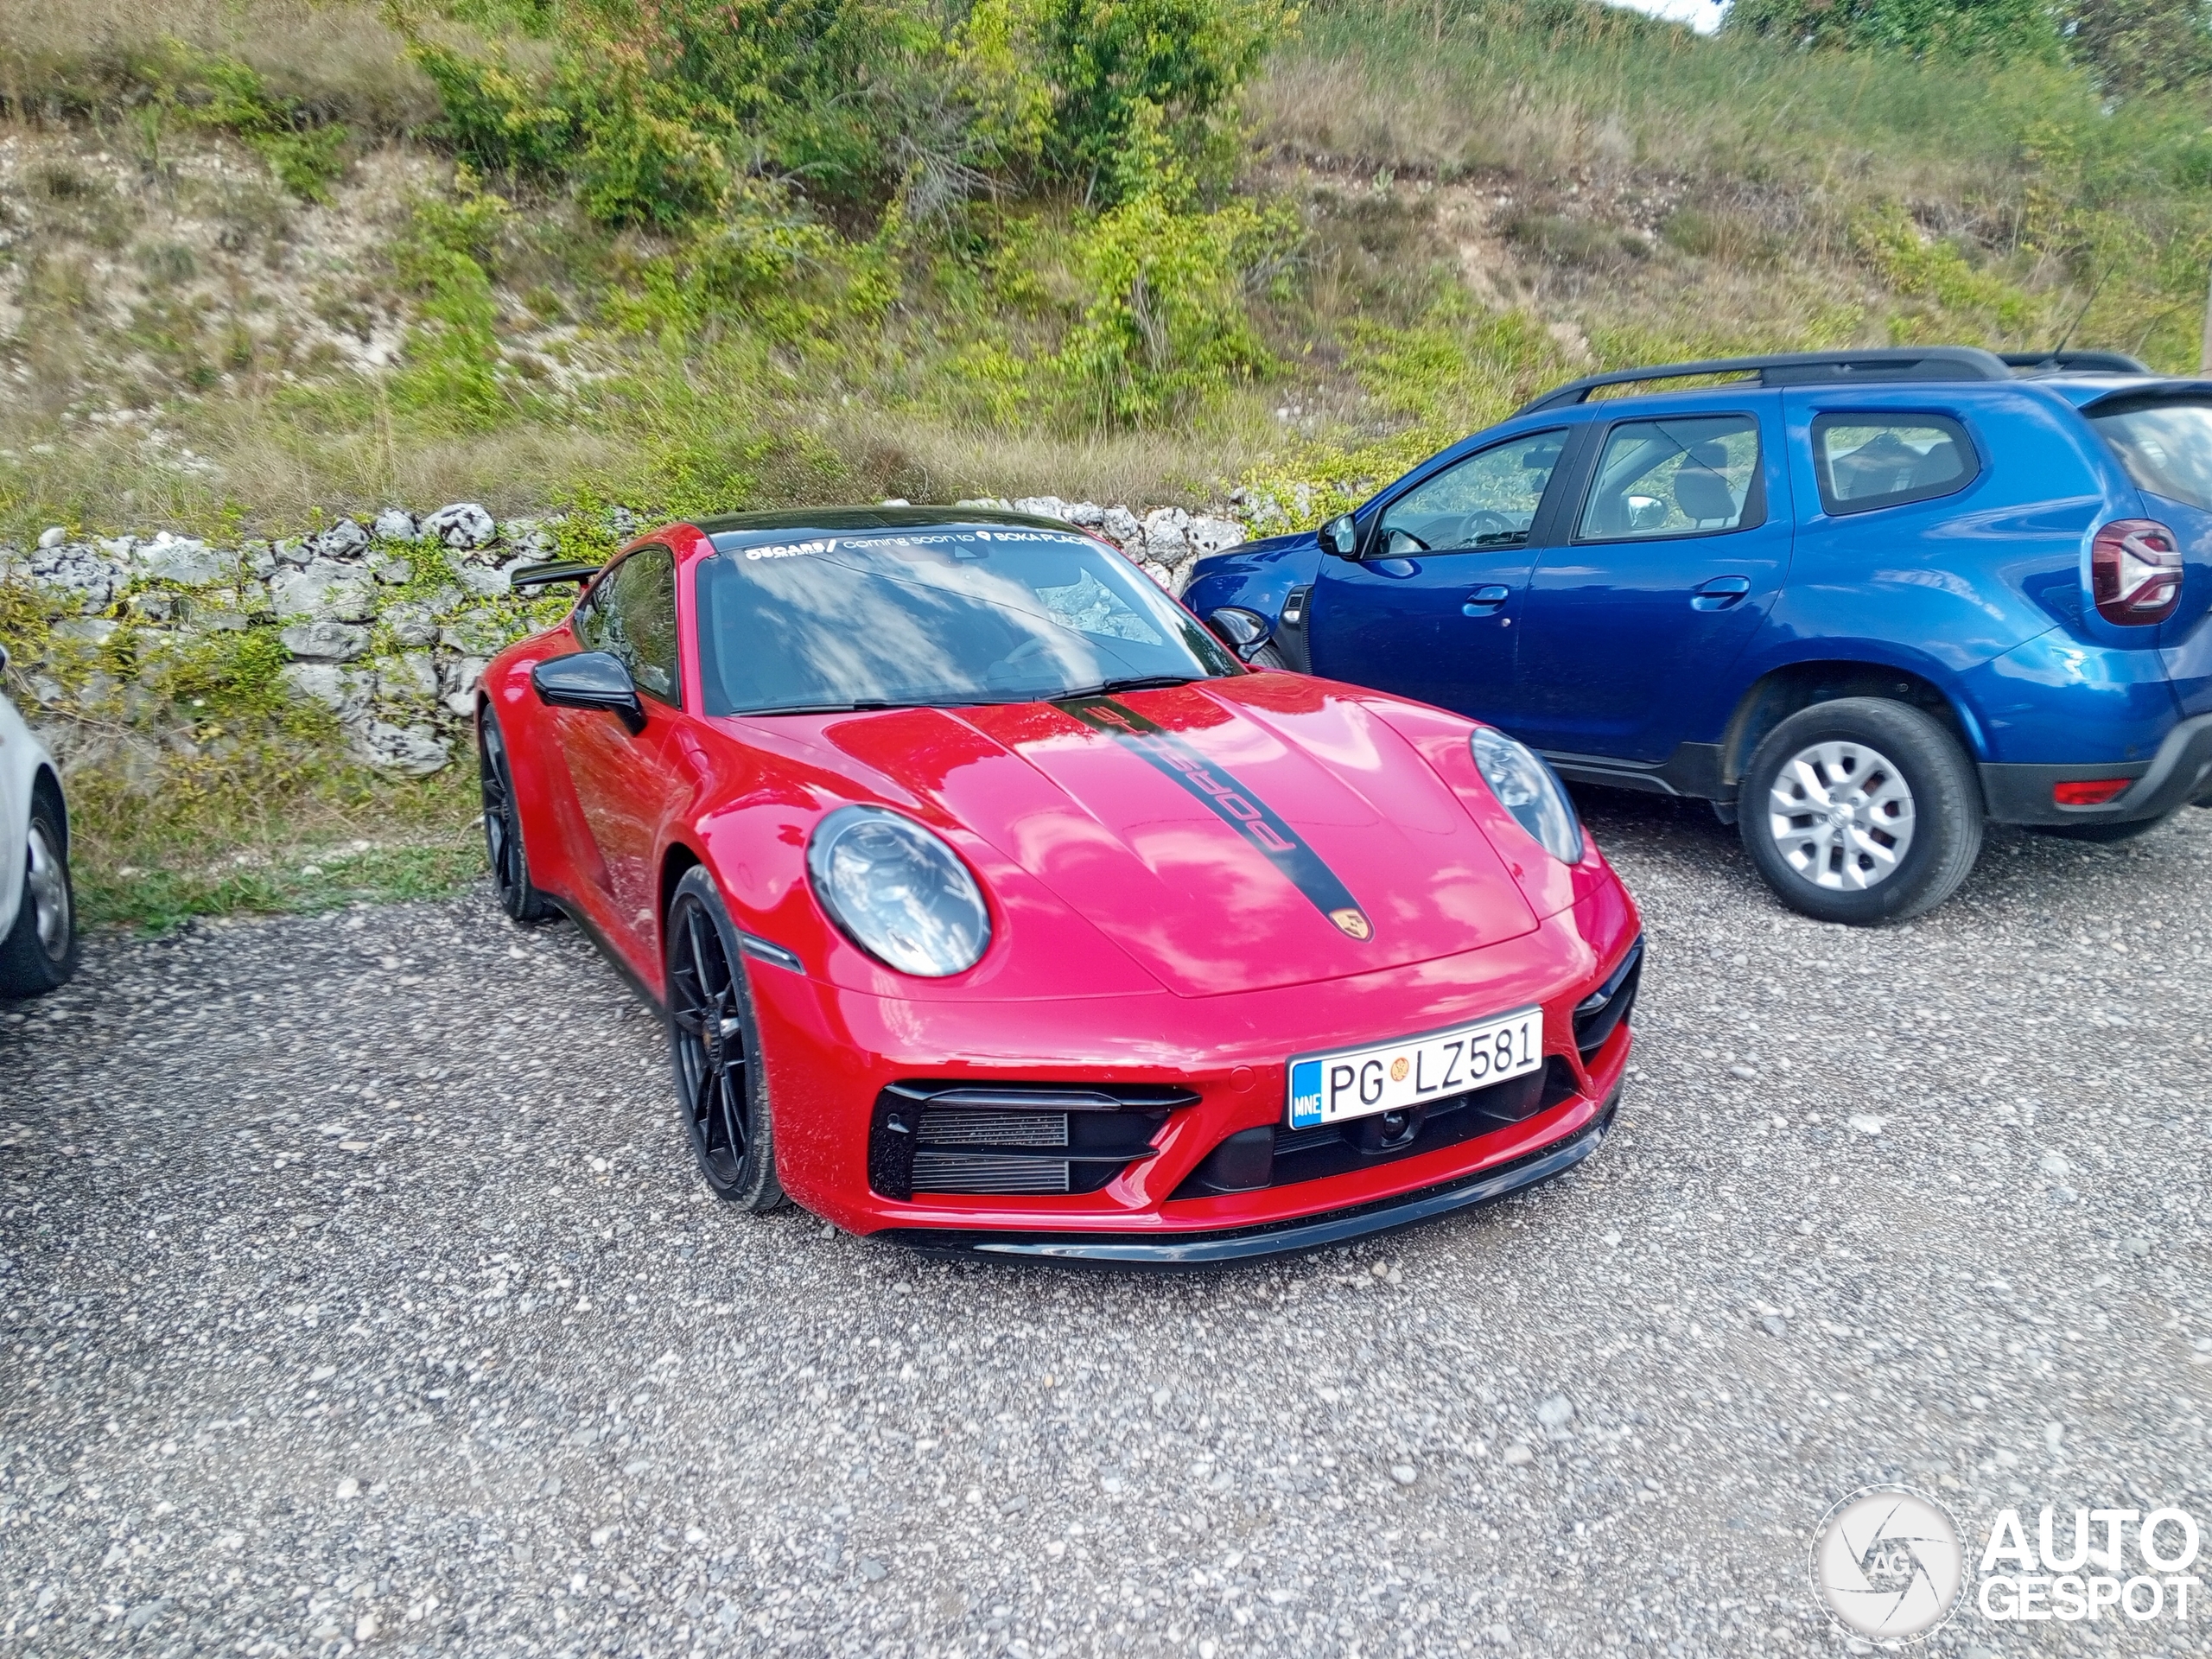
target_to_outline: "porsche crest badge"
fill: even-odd
[[[1355,907],[1345,907],[1329,911],[1329,918],[1340,931],[1355,941],[1363,942],[1372,938],[1372,925],[1362,911]]]

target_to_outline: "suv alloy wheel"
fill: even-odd
[[[1760,873],[1786,905],[1817,919],[1859,925],[1898,921],[1923,913],[1949,896],[1973,868],[1983,838],[1983,808],[1978,779],[1959,745],[1937,721],[1911,705],[1880,698],[1851,697],[1816,704],[1783,721],[1760,744],[1743,777],[1738,800],[1738,832]]]

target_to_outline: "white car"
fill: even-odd
[[[56,765],[7,696],[0,691],[0,999],[40,995],[64,985],[74,971],[79,950],[67,860],[67,812]],[[0,672],[8,665],[5,648],[0,648]]]

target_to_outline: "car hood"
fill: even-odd
[[[890,711],[827,721],[819,737],[879,779],[884,800],[909,797],[964,826],[1052,891],[1173,992],[1201,996],[1317,981],[1437,958],[1532,931],[1536,918],[1488,840],[1437,772],[1367,705],[1374,698],[1296,676],[1256,675],[1059,703]]]

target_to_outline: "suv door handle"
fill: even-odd
[[[1738,575],[1713,577],[1700,584],[1694,592],[1692,602],[1694,607],[1701,611],[1718,611],[1730,607],[1751,593],[1751,583],[1748,578]]]
[[[1488,584],[1470,591],[1461,608],[1464,616],[1478,619],[1494,614],[1510,597],[1510,588],[1502,584]]]

